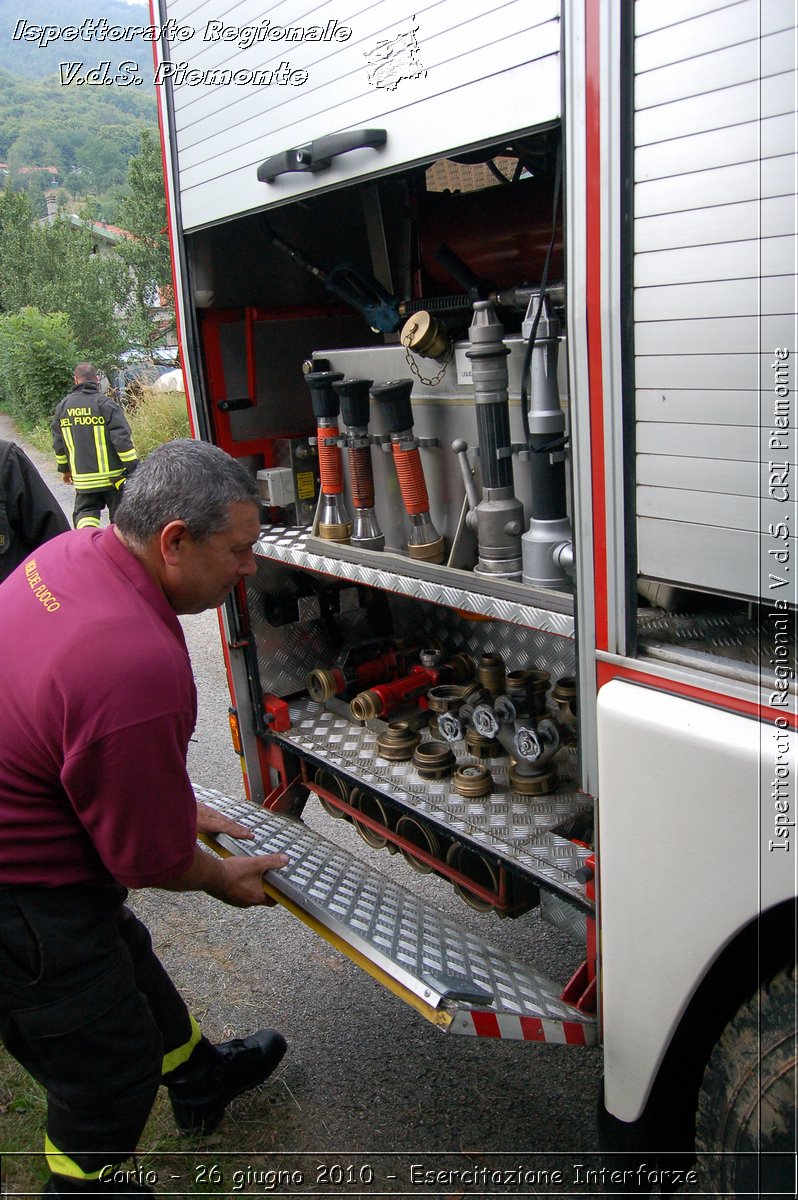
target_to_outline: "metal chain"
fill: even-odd
[[[434,386],[441,381],[453,356],[454,347],[451,338],[447,337],[447,345],[440,369],[435,377],[431,379],[425,378],[421,373],[414,358],[411,354],[409,344],[416,327],[415,325],[402,340],[402,344],[405,348],[407,364],[410,370],[418,379],[421,383],[427,386]]]

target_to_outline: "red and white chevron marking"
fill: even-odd
[[[462,1035],[513,1040],[520,1040],[567,1045],[592,1046],[598,1042],[596,1022],[559,1021],[511,1014],[480,1011],[459,1010],[450,1027],[450,1032]]]

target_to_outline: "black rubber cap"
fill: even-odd
[[[372,380],[349,378],[344,379],[333,383],[333,387],[340,400],[340,409],[344,426],[362,428],[368,426],[370,411],[369,393],[372,386]]]
[[[371,395],[382,405],[385,421],[387,433],[400,432],[411,429],[413,425],[413,418],[410,397],[414,381],[408,379],[391,381],[376,385],[371,388]]]
[[[314,417],[337,417],[339,412],[339,399],[332,386],[333,383],[344,378],[342,372],[311,372],[304,375],[304,379],[310,390]]]

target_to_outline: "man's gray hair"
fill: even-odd
[[[207,443],[190,439],[181,439],[165,443],[150,453],[125,484],[123,497],[115,517],[118,529],[132,546],[140,550],[171,521],[178,520],[185,522],[193,539],[200,542],[225,529],[230,521],[229,505],[238,502],[259,502],[259,493],[255,481],[242,465],[223,451]]]

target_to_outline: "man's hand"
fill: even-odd
[[[255,838],[253,832],[245,826],[225,816],[206,804],[197,802],[197,832],[210,834],[217,833],[224,833],[235,838],[246,840]]]
[[[159,886],[171,891],[202,891],[234,907],[273,906],[276,902],[263,891],[262,879],[264,871],[278,869],[290,863],[288,855],[281,853],[252,856],[246,855],[234,856],[221,860],[196,846],[192,866],[181,876]]]
[[[262,879],[265,871],[286,866],[290,860],[286,854],[279,853],[251,857],[247,855],[228,857],[221,864],[225,878],[205,889],[209,894],[231,906],[243,908],[257,905],[274,906],[276,902],[263,889]]]
[[[73,484],[73,478],[71,472],[62,472],[62,479],[65,484]]]

